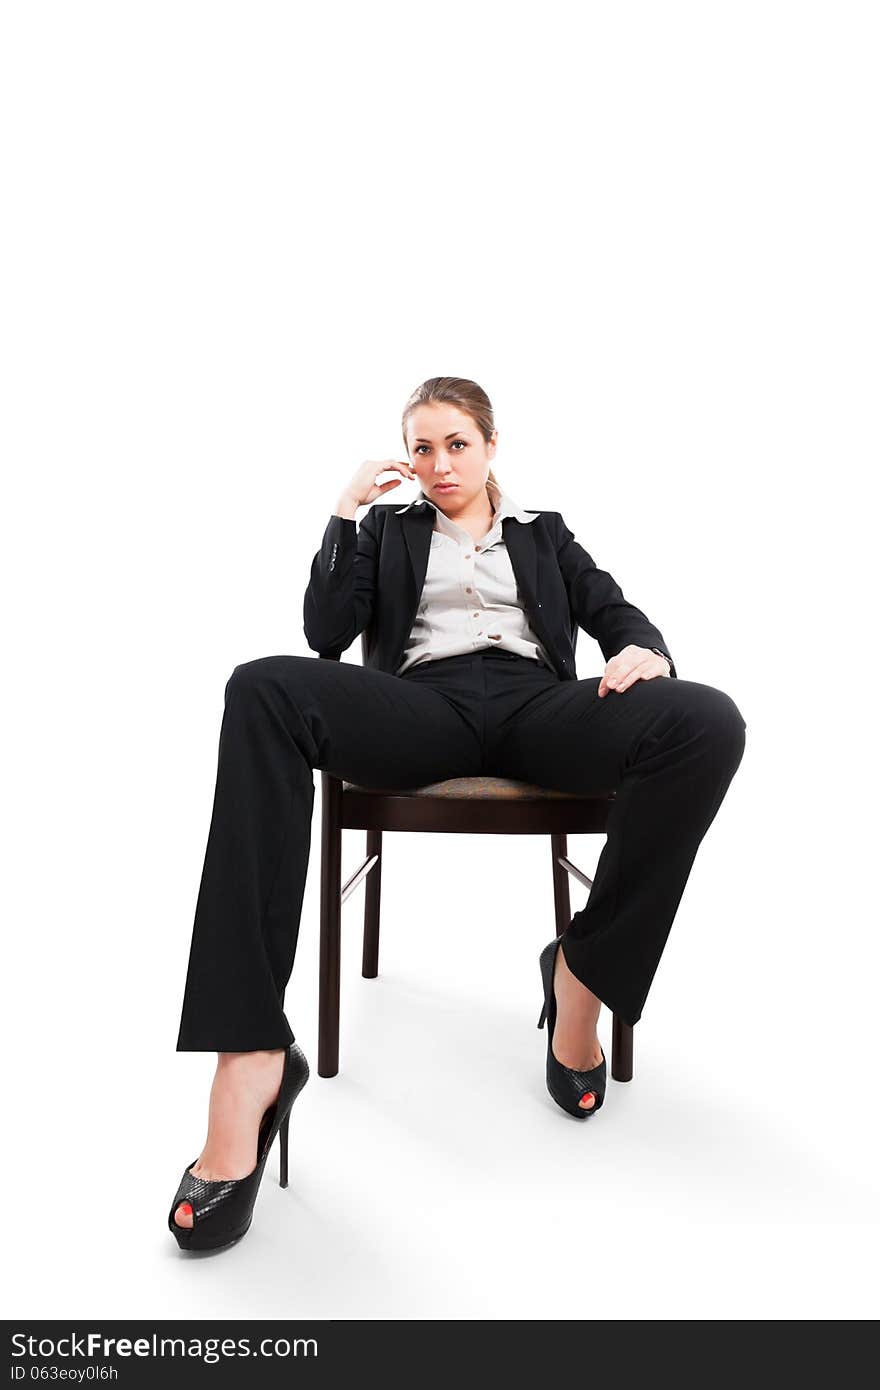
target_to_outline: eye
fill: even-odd
[[[452,442],[452,448],[456,445],[461,445],[463,449],[469,447],[468,441],[457,439]],[[428,449],[430,446],[423,444],[419,444],[413,451],[415,455],[420,455],[423,449]]]

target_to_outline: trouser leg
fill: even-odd
[[[413,787],[455,776],[474,775],[481,770],[481,747],[472,727],[445,697],[426,685],[348,663],[296,656],[273,656],[237,665],[226,686],[213,809],[193,928],[177,1050],[245,1051],[283,1047],[294,1039],[280,1002],[293,966],[309,860],[315,768],[365,786]]]
[[[492,772],[549,787],[588,795],[615,791],[605,842],[585,908],[575,913],[561,946],[571,971],[625,1022],[638,1022],[700,843],[717,812],[741,760],[745,744],[745,722],[733,700],[722,691],[697,682],[666,678],[638,681],[626,691],[598,697],[599,678],[559,683],[541,691],[499,731],[491,752]]]

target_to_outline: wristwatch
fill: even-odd
[[[656,647],[649,649],[664,658],[668,664],[670,673],[672,668],[672,662],[667,653]]]

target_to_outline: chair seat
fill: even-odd
[[[421,787],[400,789],[390,788],[384,789],[343,782],[343,792],[350,790],[354,792],[382,796],[436,798],[463,800],[521,800],[554,799],[582,800],[595,798],[585,798],[579,794],[545,788],[506,778],[487,776],[472,776],[449,779]]]

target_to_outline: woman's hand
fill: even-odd
[[[610,689],[621,693],[638,680],[670,675],[668,662],[656,652],[630,644],[606,664],[605,672],[598,687],[598,694],[601,698],[606,695]]]
[[[342,499],[348,499],[355,507],[369,504],[384,493],[400,485],[401,478],[393,478],[380,485],[376,485],[376,477],[383,472],[395,470],[401,474],[404,480],[412,480],[417,477],[408,462],[391,459],[381,461],[365,461],[356,472],[342,494]]]

